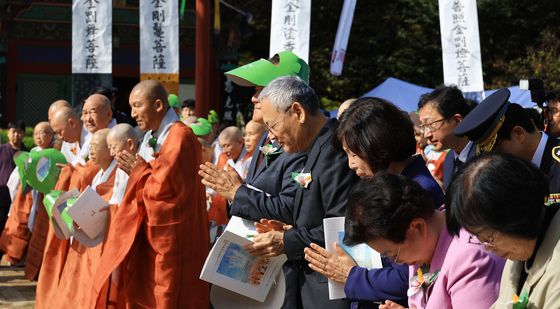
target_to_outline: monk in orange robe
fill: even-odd
[[[57,290],[58,297],[53,298],[49,305],[53,308],[67,308],[71,309],[80,308],[92,308],[94,300],[92,298],[92,279],[97,268],[101,255],[102,245],[100,244],[91,248],[87,247],[74,238],[70,246],[65,262]],[[108,201],[111,197],[116,171],[116,163],[111,156],[107,144],[107,136],[110,129],[102,129],[93,134],[90,146],[90,162],[93,162],[100,169],[92,181],[91,186],[104,200]]]
[[[6,259],[13,264],[18,263],[26,255],[29,240],[31,236],[31,232],[29,226],[30,217],[34,203],[38,209],[42,207],[41,194],[34,193],[29,190],[22,192],[22,186],[18,185],[16,196],[12,204],[11,210],[4,229],[0,238],[0,250],[6,253]],[[39,122],[34,129],[34,140],[36,147],[31,151],[35,151],[50,148],[53,141],[54,133],[48,122]],[[35,194],[37,201],[32,200]]]
[[[91,95],[84,104],[82,117],[78,116],[72,109],[63,105],[57,106],[55,110],[49,112],[50,123],[55,133],[61,137],[65,143],[79,143],[81,147],[80,152],[89,152],[89,144],[84,142],[83,128],[85,126],[90,133],[94,133],[99,130],[108,127],[112,120],[112,114],[109,100],[101,95]],[[36,292],[35,308],[54,308],[49,304],[57,294],[57,290],[69,248],[69,241],[58,239],[55,235],[54,230],[50,224],[49,227]],[[55,190],[67,191],[76,188],[82,192],[91,183],[99,169],[93,162],[89,161],[83,166],[79,164],[79,160],[70,160],[67,156],[67,161],[71,162],[77,166],[69,164],[62,169]]]
[[[198,278],[209,249],[208,225],[203,186],[197,180],[197,166],[201,161],[201,147],[191,129],[179,121],[173,109],[169,108],[166,89],[157,81],[147,80],[135,85],[129,99],[133,115],[140,129],[147,131],[136,157],[125,152],[120,153],[117,157],[120,168],[130,173],[127,189],[120,207],[112,221],[93,286],[98,304],[102,301],[99,294],[113,271],[120,265],[122,287],[117,308],[209,308],[209,285]]]

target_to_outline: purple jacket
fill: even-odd
[[[433,284],[426,289],[428,303],[424,302],[422,290],[409,297],[409,308],[435,308],[452,308],[456,309],[467,308],[489,308],[498,298],[501,276],[505,261],[485,250],[483,246],[476,237],[464,230],[460,231],[459,237],[452,237],[444,225],[439,237],[431,262],[429,273],[440,270],[439,274]],[[409,267],[409,274],[411,278],[417,274],[418,265]]]

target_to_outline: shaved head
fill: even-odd
[[[107,137],[110,130],[106,128],[95,131],[97,132],[93,133],[90,145],[90,153],[89,158],[99,167],[104,170],[109,166],[113,158],[110,154],[107,141]]]
[[[72,108],[71,107],[71,105],[65,100],[56,100],[58,101],[54,101],[49,107],[48,112],[48,120],[50,121],[55,112],[62,107]]]
[[[47,122],[39,122],[34,128],[34,141],[37,146],[44,149],[49,148],[52,144],[54,136],[54,133],[49,123]]]
[[[131,107],[131,115],[137,122],[139,128],[144,131],[151,130],[157,130],[161,122],[169,108],[168,97],[167,92],[162,84],[155,80],[146,80],[137,84],[132,90],[129,97],[129,103]]]
[[[247,123],[245,130],[245,134],[244,139],[245,147],[248,153],[253,153],[258,144],[258,142],[262,135],[266,130],[265,124],[258,122],[252,120]]]
[[[234,139],[242,139],[243,137],[241,130],[238,127],[234,126],[229,126],[231,127],[227,127],[224,129],[222,131],[219,135],[219,139],[226,139],[230,140]]]
[[[130,125],[125,123],[121,123],[112,128],[109,132],[107,136],[107,141],[108,147],[112,156],[116,155],[120,152],[124,150],[130,153],[136,153],[139,139],[135,129]]]
[[[222,153],[226,155],[229,159],[236,160],[238,159],[242,151],[243,147],[243,137],[242,133],[240,129],[234,126],[231,126],[224,129],[220,134],[218,139],[220,144],[222,148]]]
[[[50,121],[50,124],[55,133],[59,136],[65,141],[71,143],[80,141],[82,129],[82,122],[80,118],[71,108],[67,107],[59,107],[54,114]]]
[[[86,99],[83,106],[82,113],[82,118],[85,124],[86,129],[90,132],[93,133],[101,129],[107,128],[112,119],[112,115],[111,102],[106,96],[99,94],[93,94]]]
[[[352,98],[344,101],[339,107],[337,114],[337,119],[339,119],[342,114],[351,104],[357,100],[356,98]]]

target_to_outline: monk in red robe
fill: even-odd
[[[101,302],[100,293],[113,271],[120,265],[122,287],[118,307],[135,308],[209,308],[209,285],[198,278],[209,249],[208,225],[203,186],[197,180],[197,166],[201,161],[201,147],[191,129],[179,121],[174,111],[169,108],[166,89],[157,81],[148,80],[140,83],[133,88],[129,98],[132,114],[140,129],[148,131],[143,140],[137,157],[124,152],[117,156],[121,169],[131,172],[127,189],[120,207],[112,221],[93,286],[97,301]]]

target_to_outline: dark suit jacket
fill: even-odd
[[[455,152],[452,150],[450,150],[445,159],[443,169],[443,180],[444,188],[447,189],[451,183],[454,177],[455,171]],[[476,144],[472,142],[471,147],[468,153],[467,157],[467,161],[472,158],[476,156]]]
[[[556,138],[549,136],[544,150],[543,155],[539,169],[546,175],[549,182],[549,189],[550,193],[560,193],[560,163],[552,157],[553,148],[560,145],[560,140]],[[560,149],[557,149],[556,152],[558,152],[557,157],[560,157]]]
[[[263,218],[274,219],[293,225],[293,204],[296,191],[298,185],[291,179],[291,173],[295,171],[301,171],[306,157],[306,153],[298,153],[292,154],[286,153],[282,153],[267,166],[264,161],[258,166],[257,164],[259,152],[258,147],[253,154],[247,177],[244,184],[237,190],[231,206],[231,214],[237,216],[251,220],[257,221]],[[259,147],[264,143],[267,134],[266,131],[259,143]],[[249,188],[247,184],[255,187],[263,191],[262,192]]]
[[[335,148],[331,141],[336,127],[338,123],[336,119],[331,119],[326,124],[308,150],[304,169],[304,173],[311,173],[312,180],[306,189],[298,185],[294,205],[293,223],[294,228],[284,233],[284,244],[285,252],[288,257],[289,265],[298,276],[297,288],[300,305],[304,308],[348,308],[348,302],[340,300],[336,301],[329,301],[328,295],[327,278],[311,270],[304,259],[303,249],[312,243],[316,243],[324,247],[323,218],[344,216],[348,195],[352,187],[358,179],[354,172],[349,169],[347,157],[343,152]]]

